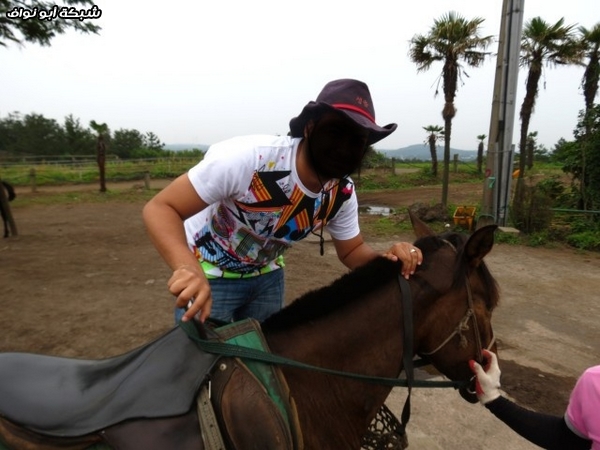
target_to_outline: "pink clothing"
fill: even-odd
[[[565,416],[566,423],[572,431],[581,436],[592,441],[592,450],[600,450],[600,365],[586,369],[580,377],[575,386],[571,394],[569,404]]]

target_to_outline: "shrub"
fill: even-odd
[[[549,227],[553,216],[552,208],[553,204],[551,196],[547,191],[547,187],[543,185],[528,186],[524,184],[521,188],[517,190],[517,195],[514,203],[510,213],[512,221],[518,229],[528,234],[545,230]]]
[[[496,243],[501,243],[506,244],[517,245],[522,243],[520,238],[519,235],[512,233],[497,232],[495,233],[495,237],[494,239]]]
[[[591,250],[596,251],[600,250],[600,235],[598,232],[590,231],[583,232],[577,233],[572,234],[567,237],[567,243],[572,246],[579,249],[586,250]]]

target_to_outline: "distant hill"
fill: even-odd
[[[416,144],[394,150],[378,150],[378,152],[382,153],[387,157],[401,159],[416,159],[426,161],[431,160],[429,146],[424,144]],[[450,151],[450,156],[452,160],[455,154],[458,154],[460,160],[465,161],[475,160],[477,156],[477,150],[463,150],[451,148]],[[443,160],[444,148],[438,145],[437,148],[437,155],[439,161]]]
[[[415,159],[425,161],[431,160],[429,148],[426,144],[415,144],[403,148],[391,150],[376,150],[389,158],[406,159],[411,160]],[[164,149],[167,150],[179,151],[197,149],[205,151],[209,148],[209,145],[201,144],[165,144]],[[458,154],[460,160],[465,161],[475,160],[477,155],[476,150],[463,150],[451,148],[451,159],[454,158],[454,154]],[[437,150],[438,160],[443,160],[443,146],[438,145]]]
[[[208,149],[209,145],[201,144],[165,144],[163,148],[166,150],[180,151],[197,149],[201,150],[205,152]]]

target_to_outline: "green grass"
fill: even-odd
[[[94,161],[76,162],[63,161],[62,163],[34,164],[0,164],[0,178],[16,186],[23,186],[35,184],[37,186],[46,186],[72,184],[86,184],[99,182],[99,167]],[[148,174],[152,178],[174,178],[185,172],[200,160],[196,157],[186,158],[160,158],[141,160],[111,160],[106,162],[105,169],[105,176],[107,182],[141,180]]]
[[[390,189],[405,189],[420,186],[433,186],[442,184],[442,176],[441,171],[436,178],[431,173],[430,164],[424,163],[416,164],[412,163],[401,166],[397,165],[397,169],[407,169],[416,171],[393,174],[389,168],[370,169],[364,170],[359,174],[353,175],[353,179],[356,183],[358,192],[363,191]],[[449,179],[451,183],[479,183],[483,182],[483,175],[477,173],[474,167],[466,165],[459,165],[456,172],[452,170],[449,174]]]
[[[16,186],[31,185],[34,173],[36,186],[93,183],[99,181],[99,170],[95,161],[77,161],[65,159],[58,162],[9,164],[0,162],[0,177]],[[398,189],[416,186],[441,184],[442,174],[442,163],[439,164],[439,172],[437,177],[431,176],[431,164],[427,162],[396,162],[396,169],[412,171],[394,175],[389,168],[383,169],[364,169],[360,175],[353,175],[359,189],[365,190],[382,189]],[[106,165],[106,181],[142,180],[147,172],[151,178],[173,178],[185,172],[200,161],[198,157],[173,157],[132,160],[107,160]],[[484,176],[477,173],[473,163],[460,163],[456,167],[452,163],[450,169],[450,182],[482,182]],[[540,177],[555,175],[564,176],[559,165],[537,163],[527,176]]]
[[[92,160],[85,163],[0,165],[0,177],[16,186],[28,186],[32,184],[31,173],[35,171],[35,182],[38,187],[59,185],[92,184],[99,186],[99,177],[97,164]],[[154,196],[159,190],[153,189],[135,188],[101,193],[96,190],[85,190],[59,193],[41,192],[21,195],[11,208],[18,208],[33,205],[121,202],[145,202]],[[429,163],[396,164],[397,169],[412,169],[396,175],[389,169],[367,169],[353,176],[356,182],[358,193],[373,190],[396,190],[428,185],[441,185],[441,173],[436,177],[431,176]],[[147,175],[152,179],[174,178],[185,172],[199,161],[197,157],[186,158],[161,158],[145,160],[120,161],[114,160],[106,163],[106,182],[141,180]],[[566,243],[575,248],[596,251],[600,250],[599,232],[588,224],[582,231],[571,225],[572,231],[559,236],[553,231],[534,233],[528,236],[516,236],[505,233],[497,233],[496,243],[519,244],[533,246],[551,246],[559,242]],[[371,236],[384,238],[400,234],[413,234],[410,222],[401,212],[385,217],[361,215],[361,227],[365,233]],[[477,173],[473,165],[459,164],[456,169],[450,171],[450,183],[482,183],[483,175]],[[536,164],[533,170],[528,172],[528,176],[542,179],[548,177],[564,176],[560,166],[549,164]],[[433,229],[440,232],[444,230],[444,222],[430,224]],[[457,205],[448,204],[448,218],[452,216]],[[477,210],[481,212],[481,204],[476,204]]]

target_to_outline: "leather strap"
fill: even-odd
[[[401,416],[401,423],[405,428],[410,418],[410,413],[411,405],[410,400],[412,388],[414,380],[413,352],[414,344],[413,304],[410,287],[406,279],[398,274],[398,280],[402,298],[403,320],[403,364],[406,377],[406,385],[408,389],[408,393]]]
[[[334,370],[308,364],[267,352],[218,341],[203,340],[192,334],[188,334],[189,338],[196,343],[197,346],[206,352],[223,356],[236,357],[244,360],[246,359],[314,371],[350,378],[376,384],[395,387],[408,385],[406,380],[394,378],[371,376],[356,373]],[[437,388],[457,388],[469,386],[469,381],[463,381],[412,380],[412,387]],[[189,322],[180,322],[179,326],[185,331],[188,332],[188,326],[195,326]]]
[[[210,382],[202,386],[197,397],[197,409],[200,428],[203,442],[204,442],[205,450],[226,450],[222,437],[215,413],[210,400]]]

